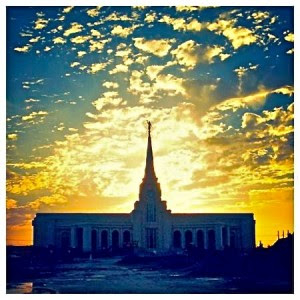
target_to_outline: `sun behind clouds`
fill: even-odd
[[[7,244],[32,244],[31,220],[37,212],[131,212],[143,174],[147,133],[145,121],[150,119],[154,127],[152,133],[155,167],[162,189],[162,197],[173,212],[254,212],[257,224],[257,240],[267,244],[273,243],[279,230],[293,230],[293,180],[294,168],[293,135],[294,127],[293,46],[294,38],[291,8],[261,7],[102,7],[8,7],[8,30],[7,125]]]

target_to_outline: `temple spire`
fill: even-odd
[[[151,133],[151,129],[152,125],[150,121],[147,121],[148,127],[148,141],[147,150],[146,161],[145,174],[144,178],[147,179],[156,179],[155,170],[154,171],[153,153],[152,148]]]

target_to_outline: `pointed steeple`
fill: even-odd
[[[148,125],[148,141],[146,159],[146,163],[144,179],[157,179],[155,174],[153,156],[152,146],[151,135],[151,126],[152,126],[150,121],[147,121]]]
[[[149,197],[150,193],[152,196],[151,197],[155,199],[160,200],[161,198],[161,192],[160,185],[156,176],[154,168],[154,163],[152,147],[151,134],[151,126],[152,126],[150,121],[147,121],[148,125],[148,141],[146,157],[146,161],[145,172],[144,177],[140,186],[139,199],[148,201],[150,196]]]

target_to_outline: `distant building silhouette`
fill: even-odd
[[[140,249],[158,252],[183,249],[192,246],[200,249],[221,250],[229,247],[246,250],[255,248],[255,221],[252,213],[172,213],[167,208],[167,203],[161,199],[161,188],[155,173],[151,137],[151,123],[148,121],[148,139],[145,174],[139,189],[139,200],[135,202],[133,211],[129,213],[37,213],[32,223],[34,228],[34,246],[43,247],[54,247],[63,249],[74,248],[81,252],[88,253],[106,249],[117,249],[133,246]]]

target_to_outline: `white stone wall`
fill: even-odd
[[[255,222],[252,214],[172,214],[165,209],[165,204],[162,204],[159,208],[156,222],[150,224],[145,221],[145,214],[142,206],[135,210],[130,214],[38,214],[33,222],[34,228],[34,246],[47,247],[51,245],[61,247],[63,232],[69,232],[70,246],[74,248],[78,245],[76,231],[79,227],[83,229],[83,252],[90,252],[92,248],[92,230],[96,230],[96,250],[101,249],[101,232],[107,229],[108,237],[108,247],[112,247],[112,232],[115,230],[119,232],[119,246],[123,247],[123,237],[124,231],[129,231],[131,242],[135,241],[140,248],[147,248],[146,233],[146,228],[157,228],[157,248],[163,250],[173,249],[173,239],[174,231],[178,230],[181,234],[181,247],[185,248],[185,232],[189,230],[192,234],[192,244],[197,246],[197,230],[203,230],[204,236],[204,248],[207,249],[209,245],[209,231],[213,229],[215,236],[215,246],[217,250],[222,250],[226,246],[230,246],[230,235],[236,234],[232,240],[235,244],[235,247],[246,250],[255,247]],[[227,233],[227,241],[223,241],[222,227]]]

